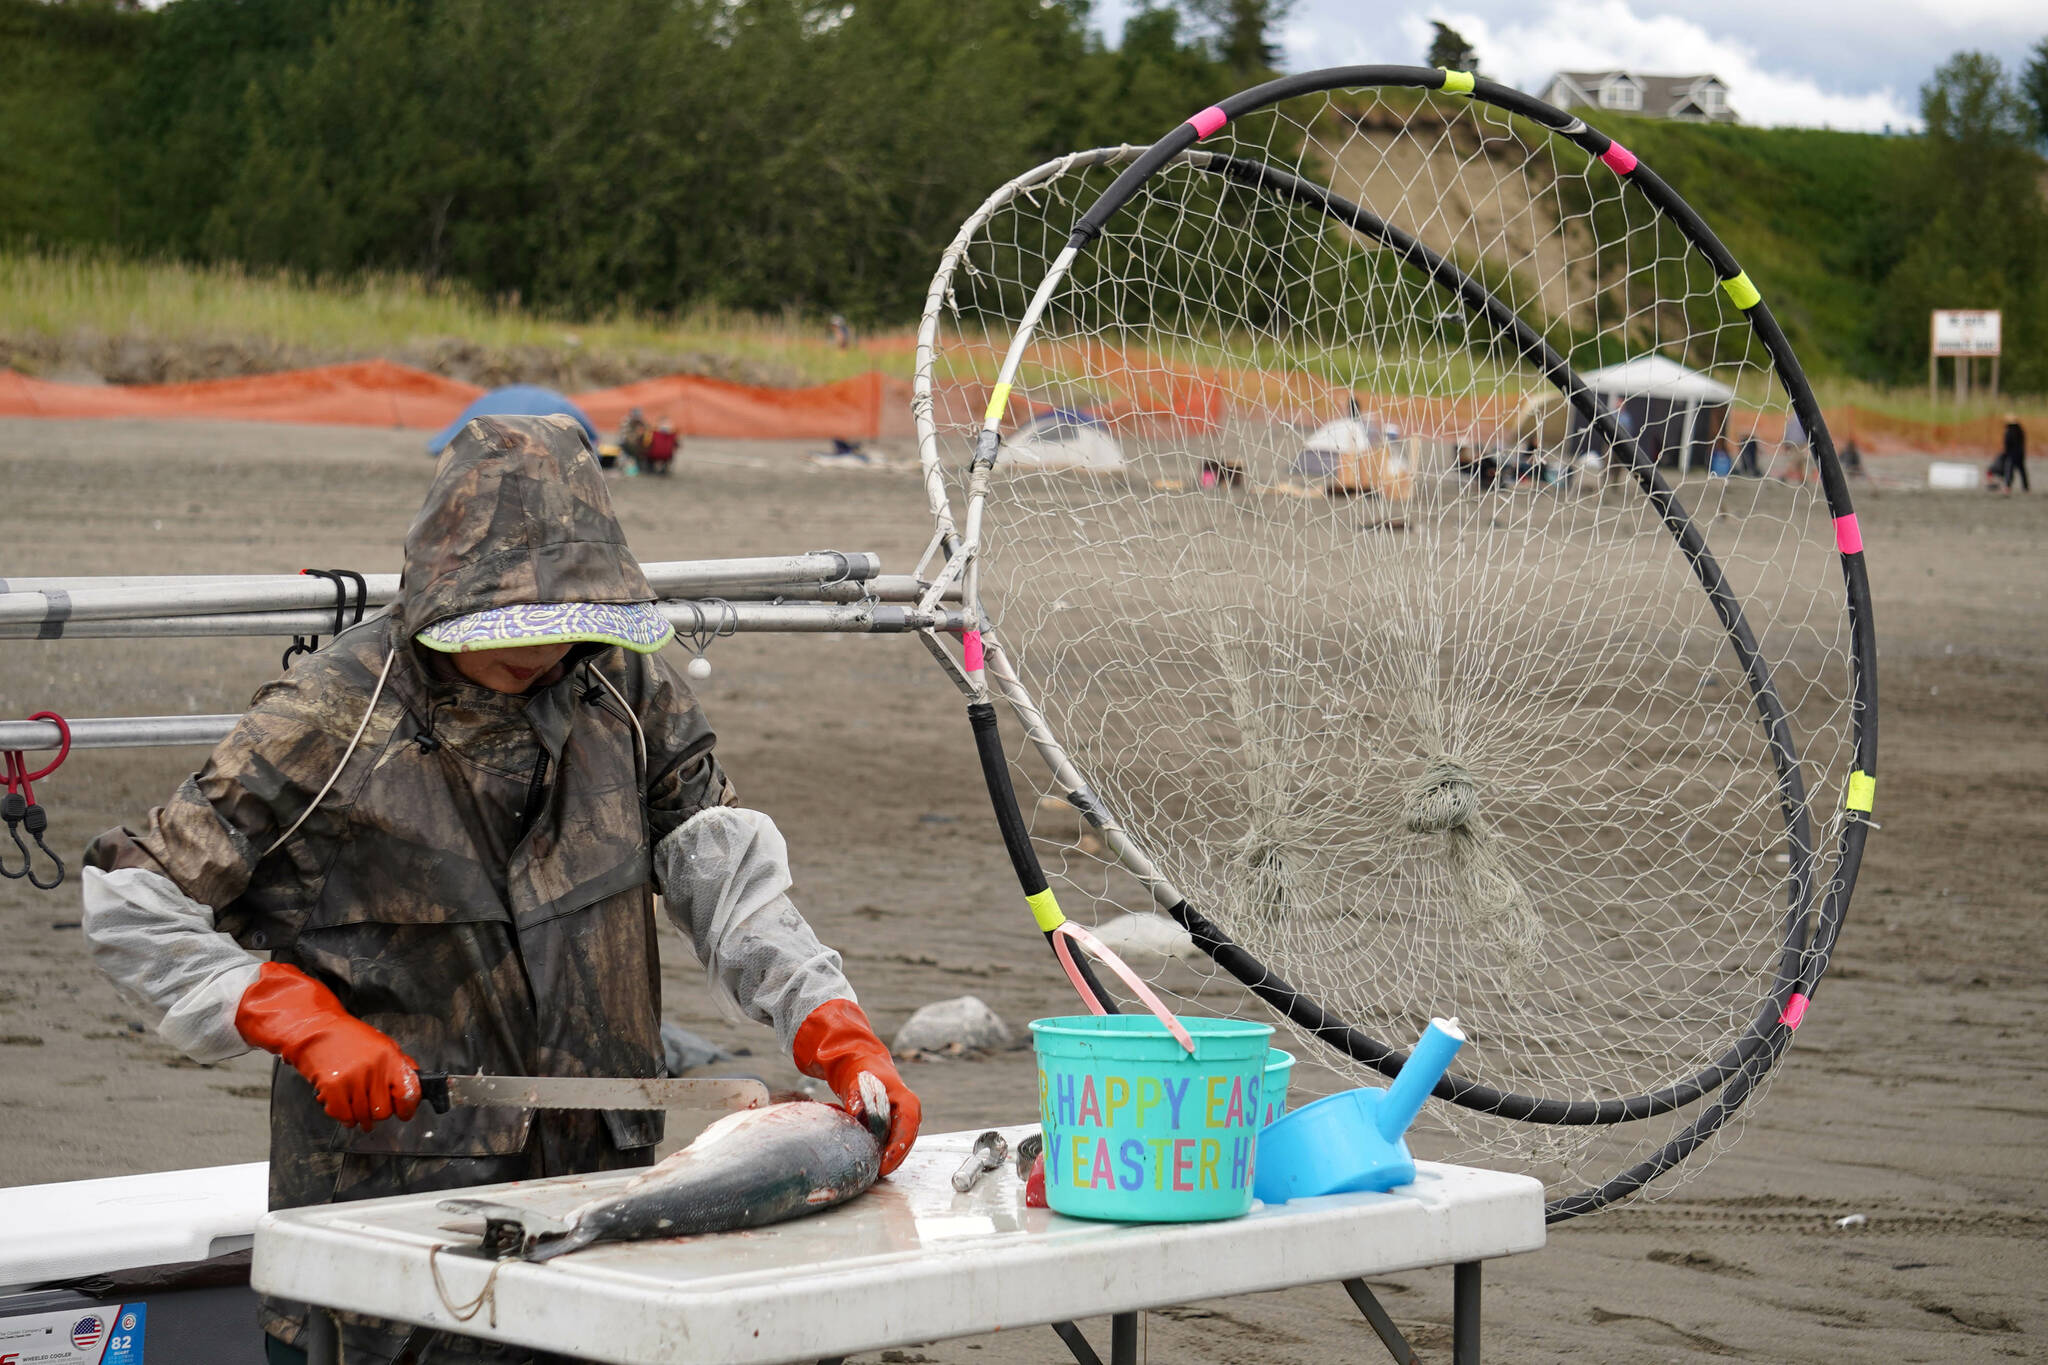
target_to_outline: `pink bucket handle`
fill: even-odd
[[[1053,931],[1052,938],[1056,953],[1071,982],[1093,1014],[1102,1015],[1107,1012],[1088,988],[1066,942],[1070,938],[1119,977],[1166,1027],[1179,1044],[1192,1056],[1196,1050],[1193,1039],[1177,1018],[1118,956],[1089,931],[1071,920],[1065,920]]]

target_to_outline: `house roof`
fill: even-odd
[[[1710,83],[1726,91],[1727,84],[1711,73],[1657,75],[1619,69],[1599,71],[1559,71],[1552,77],[1552,83],[1562,80],[1573,86],[1592,104],[1600,87],[1613,78],[1625,77],[1642,89],[1641,112],[1668,116],[1688,103],[1697,103],[1697,93]],[[1732,111],[1724,104],[1719,116],[1732,117]],[[1701,114],[1710,112],[1700,105]]]

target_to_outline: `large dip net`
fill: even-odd
[[[1418,1150],[1541,1175],[1562,1218],[1634,1192],[1663,1170],[1710,1156],[1780,1057],[1826,964],[1860,857],[1874,758],[1873,657],[1859,543],[1832,444],[1769,310],[1699,219],[1623,149],[1571,117],[1486,80],[1411,68],[1361,68],[1293,77],[1225,101],[1153,147],[1076,153],[1004,185],[962,229],[932,285],[919,355],[917,414],[941,557],[986,614],[987,694],[1007,700],[1011,766],[1033,845],[1062,909],[1124,947],[1189,1011],[1268,1019],[1299,1058],[1292,1099],[1382,1079],[1430,1015],[1458,1015],[1471,1039]]]

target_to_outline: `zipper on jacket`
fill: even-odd
[[[515,817],[516,831],[514,846],[523,841],[537,817],[544,802],[551,757],[547,749],[543,748],[538,753],[526,794]]]

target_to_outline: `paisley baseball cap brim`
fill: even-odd
[[[597,643],[614,645],[640,653],[655,653],[674,636],[673,626],[649,603],[538,603],[510,605],[444,619],[419,632],[415,638],[424,646],[441,652],[456,653],[563,643]]]

